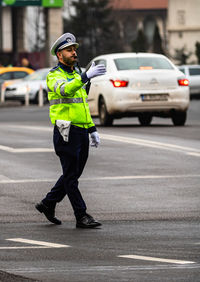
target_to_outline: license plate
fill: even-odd
[[[168,97],[169,95],[165,93],[163,94],[141,94],[141,100],[144,101],[167,101],[168,99]]]

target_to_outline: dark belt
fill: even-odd
[[[71,124],[71,128],[72,128],[76,131],[83,132],[87,132],[88,130],[88,128],[83,128],[78,126],[72,125]]]

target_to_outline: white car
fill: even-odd
[[[182,66],[178,66],[179,70],[183,72],[188,80],[189,80],[190,95],[191,97],[195,97],[200,96],[200,65],[180,65]]]
[[[27,76],[23,79],[16,83],[10,85],[6,87],[5,92],[5,100],[18,100],[22,102],[23,104],[25,101],[25,96],[27,92],[29,95],[29,101],[34,103],[38,103],[39,93],[41,87],[42,87],[43,93],[43,99],[44,103],[48,103],[48,92],[46,82],[46,77],[50,69],[48,68],[42,68]]]
[[[100,124],[104,126],[112,125],[114,119],[126,117],[138,117],[140,124],[145,126],[150,125],[153,116],[162,117],[168,117],[172,119],[174,125],[184,125],[186,121],[187,111],[189,104],[189,90],[188,81],[183,73],[179,71],[177,67],[164,55],[148,53],[120,53],[116,54],[110,54],[98,56],[92,60],[86,69],[88,69],[93,61],[97,64],[104,64],[106,67],[107,74],[91,79],[91,84],[89,92],[88,101],[92,116],[99,116]]]

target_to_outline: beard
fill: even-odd
[[[77,61],[77,56],[67,57],[62,55],[62,59],[65,64],[69,66],[73,66]]]

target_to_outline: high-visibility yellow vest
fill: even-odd
[[[54,68],[49,72],[47,76],[48,98],[50,105],[50,109],[49,113],[52,124],[55,124],[56,120],[64,120],[71,121],[72,124],[80,127],[87,128],[94,126],[90,113],[89,108],[87,101],[87,94],[84,86],[85,86],[81,79],[81,77],[75,70],[71,73],[68,73],[58,66]]]

